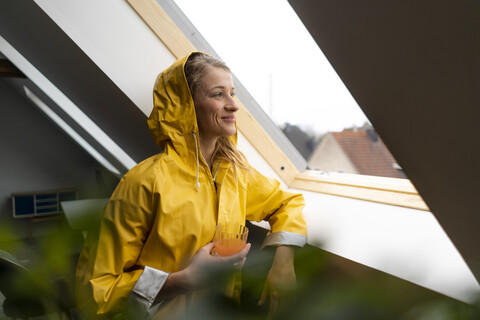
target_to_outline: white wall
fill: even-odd
[[[478,284],[463,260],[433,216],[427,212],[308,192],[303,192],[306,200],[305,216],[308,222],[308,239],[309,243],[346,258],[391,274],[461,300],[469,301],[471,291],[480,292]],[[152,107],[151,96],[153,82],[157,74],[173,62],[174,58],[125,1],[109,0],[98,1],[94,0],[36,0],[36,2],[129,97],[145,114],[149,114]],[[239,148],[244,152],[251,163],[262,173],[276,177],[275,173],[241,134],[239,140]]]
[[[128,4],[125,0],[34,0],[63,30],[145,114],[149,115],[152,109],[152,91],[155,78],[158,74],[175,61],[173,56]]]
[[[480,294],[480,289],[478,283],[461,256],[433,215],[429,212],[339,197],[308,192],[303,192],[306,202],[305,214],[308,224],[308,242],[341,256],[412,282],[463,301],[473,301],[472,293]]]

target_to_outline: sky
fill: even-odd
[[[294,124],[309,132],[324,133],[330,131],[342,131],[344,127],[362,126],[367,120],[365,116],[334,70],[289,4],[286,0],[174,0],[203,36],[230,68],[236,76],[265,111],[279,125],[286,123]]]

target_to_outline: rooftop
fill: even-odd
[[[381,139],[372,128],[365,130],[345,130],[341,132],[333,132],[332,135],[347,155],[360,174],[378,176],[400,178],[405,178],[404,174],[400,169],[394,158]]]

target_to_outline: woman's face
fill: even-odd
[[[235,91],[232,77],[229,71],[220,68],[210,67],[207,71],[200,84],[197,88],[194,95],[194,102],[199,130],[201,139],[211,139],[215,140],[221,136],[229,136],[234,135],[236,131],[235,122],[236,121],[235,114],[239,108],[234,99]]]

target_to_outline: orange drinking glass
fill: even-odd
[[[214,243],[215,241],[215,251],[218,256],[229,256],[239,252],[243,249],[246,245],[248,234],[248,228],[243,225],[237,224],[218,224],[216,228],[215,238]]]

